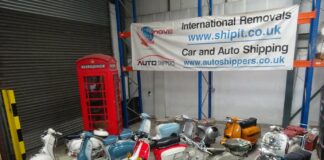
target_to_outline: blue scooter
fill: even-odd
[[[102,144],[104,147],[104,153],[105,153],[104,157],[105,157],[109,160],[119,160],[124,158],[128,155],[133,153],[133,149],[135,145],[134,141],[130,139],[133,135],[132,131],[128,129],[124,129],[124,131],[118,136],[114,135],[110,135],[102,140]],[[84,132],[82,136],[82,142],[80,150],[80,152],[77,156],[77,160],[89,160],[93,159],[92,154],[93,147],[90,138],[94,137],[94,134],[90,132]]]
[[[93,133],[89,132],[86,132],[81,136],[83,141],[82,142],[79,154],[77,156],[77,160],[91,160],[92,158],[92,154],[91,156],[93,146],[92,145],[91,141],[90,143],[90,138],[93,137]]]

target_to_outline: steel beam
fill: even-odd
[[[136,71],[137,75],[137,85],[138,89],[139,103],[139,108],[138,112],[141,113],[143,112],[142,99],[142,94],[141,79],[141,73],[140,71]],[[132,18],[134,23],[138,22],[137,21],[137,13],[136,4],[136,0],[132,0]]]
[[[213,82],[213,73],[212,71],[208,71],[208,118],[211,118],[212,114],[212,98]],[[213,12],[213,0],[209,0],[209,16],[212,16]]]
[[[198,119],[201,120],[202,118],[202,71],[199,71],[198,74]],[[202,15],[202,0],[198,0],[198,16],[201,17]]]
[[[119,56],[119,61],[121,72],[120,72],[121,74],[120,79],[121,77],[122,93],[122,101],[123,119],[123,124],[125,128],[128,128],[128,117],[127,104],[126,100],[127,100],[126,92],[125,75],[124,70],[123,72],[124,64],[124,51],[122,39],[118,36],[118,40]],[[121,31],[121,24],[120,7],[119,0],[115,0],[115,7],[116,17],[117,29],[118,35]]]
[[[321,0],[313,0],[312,3],[312,10],[317,12],[316,13],[316,18],[311,20],[309,37],[309,44],[307,60],[311,60],[311,66],[307,68],[306,67],[305,81],[304,88],[305,88],[303,96],[303,103],[301,117],[300,123],[301,127],[307,128],[308,124],[309,111],[311,99],[312,85],[314,68],[312,64],[313,64],[313,59],[315,58],[316,50],[316,44],[317,38],[318,28],[321,6]]]

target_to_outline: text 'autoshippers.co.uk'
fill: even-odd
[[[281,40],[282,27],[278,23],[265,27],[252,27],[254,28],[245,27],[243,25],[263,23],[286,20],[291,18],[292,13],[284,11],[279,14],[270,14],[259,16],[246,16],[234,17],[227,19],[214,19],[207,21],[182,23],[181,30],[196,30],[210,28],[215,28],[215,30],[206,30],[210,33],[187,34],[187,43],[188,47],[182,49],[182,56],[188,57],[195,56],[203,57],[204,56],[215,56],[220,55],[224,56],[229,55],[233,57],[230,58],[212,59],[188,60],[184,61],[184,66],[189,68],[194,67],[220,67],[260,66],[258,65],[267,66],[278,66],[285,63],[285,57],[281,55],[287,54],[289,50],[288,44],[277,43],[277,42],[261,44],[253,43],[257,41],[264,41]],[[253,55],[255,58],[242,59],[242,57],[236,58],[231,55],[238,55],[246,54]],[[239,43],[240,45],[236,47],[235,46],[227,47],[221,47],[227,43]],[[272,55],[271,58],[263,57],[272,53],[276,53],[276,55]],[[202,49],[196,49],[198,46],[210,46]],[[226,29],[232,26],[238,26],[238,28],[232,29]],[[213,45],[218,47],[209,47]]]

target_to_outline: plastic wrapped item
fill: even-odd
[[[225,147],[233,154],[239,156],[244,156],[252,149],[252,145],[249,141],[239,138],[231,138],[233,139],[228,139],[224,144]]]
[[[292,139],[292,138],[297,136],[297,132],[293,130],[286,129],[282,132],[285,134],[290,138],[288,139]]]
[[[294,133],[294,136],[301,135],[305,135],[307,133],[306,129],[303,128],[298,126],[293,126],[291,125],[287,127],[284,131],[285,135],[286,133],[290,134],[286,136],[288,136],[293,136]],[[288,137],[290,138],[292,137]]]
[[[318,136],[311,133],[310,133],[306,135],[305,140],[304,149],[311,151],[313,151],[315,149],[318,137]]]

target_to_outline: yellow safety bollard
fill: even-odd
[[[6,113],[11,136],[11,139],[15,155],[16,160],[25,160],[26,158],[26,154],[25,147],[22,134],[20,122],[18,114],[16,102],[13,90],[1,90],[2,96],[3,101]]]

